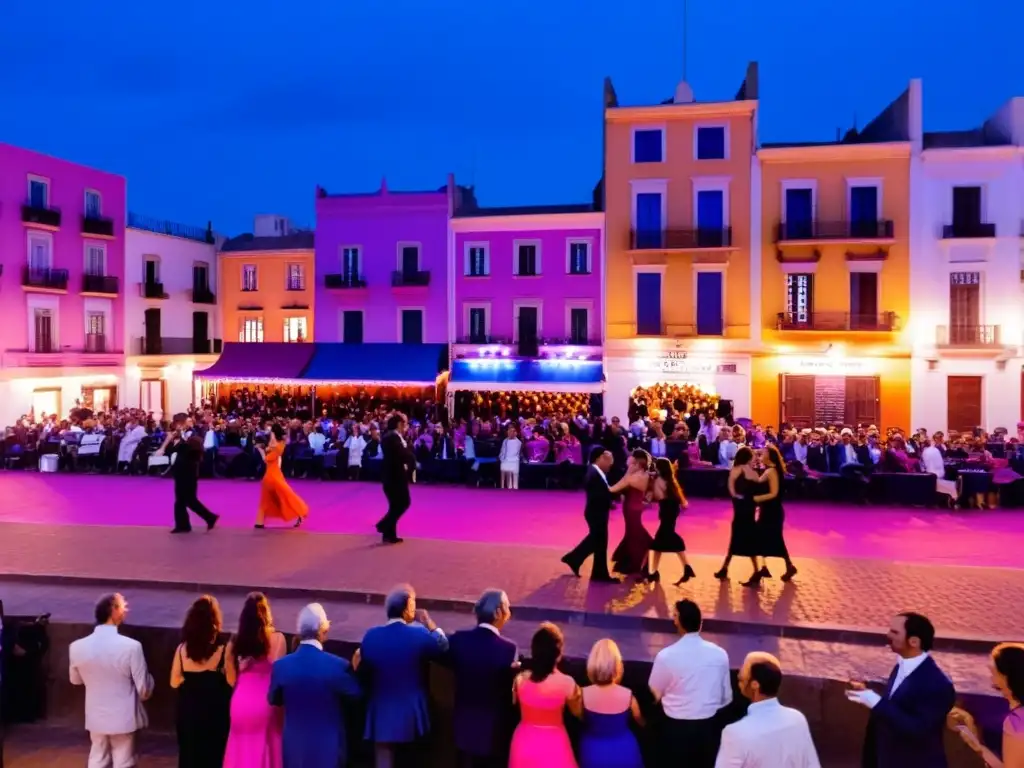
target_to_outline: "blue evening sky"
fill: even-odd
[[[131,210],[199,225],[209,220],[226,235],[248,230],[255,213],[283,213],[301,224],[312,224],[314,187],[320,183],[330,191],[369,191],[386,175],[391,188],[435,188],[453,171],[461,183],[474,183],[484,205],[585,202],[600,174],[602,80],[610,74],[622,103],[653,103],[670,96],[682,72],[683,0],[332,0],[175,0],[106,0],[99,2],[0,2],[0,140],[126,175]],[[823,0],[690,0],[688,78],[699,101],[733,97],[750,59],[761,63],[761,140],[827,140],[854,122],[862,125],[904,89],[911,77],[923,77],[927,129],[973,128],[1011,96],[1024,94],[1024,3],[1019,0],[863,0],[854,4]]]

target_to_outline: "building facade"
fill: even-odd
[[[126,187],[125,178],[16,147],[0,144],[0,361],[0,421],[8,425],[24,414],[57,414],[63,417],[77,405],[104,411],[119,402],[124,370],[124,267]]]
[[[201,399],[193,378],[193,372],[208,367],[220,352],[222,323],[218,304],[217,255],[215,238],[210,228],[192,227],[130,214],[126,238],[125,337],[128,343],[123,406],[143,408],[159,418],[183,411]]]
[[[385,180],[377,192],[366,194],[330,194],[318,187],[316,203],[316,341],[356,343],[445,343],[448,338],[448,222],[464,191],[456,187],[452,176],[445,186],[436,191],[398,192],[389,190]]]
[[[221,340],[242,342],[306,342],[314,339],[315,268],[313,232],[292,230],[289,226],[285,234],[266,236],[243,235],[224,241],[218,255],[218,274],[222,297],[220,307],[222,322]]]
[[[757,114],[757,65],[751,64],[735,101],[695,102],[687,83],[681,83],[671,103],[641,107],[620,107],[610,83],[606,83],[604,182],[606,273],[606,414],[625,418],[632,390],[660,383],[693,385],[726,401],[735,417],[750,415],[751,356],[758,343],[760,244],[759,180],[755,153]]]
[[[1017,421],[1024,418],[1022,352],[1024,325],[1024,97],[1011,100],[978,129],[924,134],[912,162],[914,239],[911,275],[911,337],[914,349],[912,410],[914,426],[967,432],[979,426],[989,430],[1002,426],[1013,432]]]
[[[861,131],[851,131],[834,143],[765,145],[760,148],[762,217],[761,321],[763,350],[754,361],[752,419],[764,424],[791,424],[801,429],[830,423],[910,427],[910,346],[903,329],[910,318],[910,112],[918,96],[914,85]]]

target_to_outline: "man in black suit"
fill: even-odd
[[[492,589],[484,592],[474,606],[478,625],[474,629],[458,631],[449,638],[449,649],[445,662],[453,669],[455,681],[454,720],[454,738],[460,757],[460,768],[502,768],[508,764],[508,751],[514,718],[510,692],[514,675],[519,666],[516,644],[501,636],[501,629],[512,617],[507,595],[502,590]]]
[[[200,502],[197,495],[200,466],[203,458],[203,443],[201,438],[195,435],[187,439],[183,435],[180,427],[170,433],[157,453],[170,456],[172,462],[171,471],[173,475],[175,500],[174,507],[174,527],[171,533],[186,533],[192,531],[188,513],[190,509],[206,522],[208,530],[212,530],[219,518]]]
[[[400,518],[408,509],[411,504],[409,485],[411,476],[416,467],[416,460],[404,437],[408,427],[408,421],[404,414],[398,413],[391,416],[388,420],[386,433],[381,440],[382,458],[381,474],[384,493],[388,502],[388,510],[384,517],[376,524],[377,531],[381,533],[384,543],[394,544],[403,541],[397,535],[397,525]]]
[[[609,515],[612,499],[607,477],[613,463],[612,453],[600,446],[596,446],[590,451],[590,465],[585,476],[584,487],[586,495],[585,518],[588,528],[588,533],[576,548],[560,559],[573,570],[574,575],[580,576],[579,570],[586,558],[593,554],[594,560],[591,575],[591,581],[610,582],[618,582],[609,575],[607,560]]]

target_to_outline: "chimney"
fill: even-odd
[[[386,177],[382,177],[381,185],[379,192],[382,196],[388,194],[388,190],[387,186]]]
[[[920,78],[911,79],[908,90],[907,121],[907,130],[913,154],[919,154],[923,147],[923,84]]]
[[[604,108],[614,108],[618,106],[617,97],[612,81],[610,77],[606,77],[604,80]]]

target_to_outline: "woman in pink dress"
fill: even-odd
[[[993,687],[1007,700],[1010,710],[1003,723],[1000,755],[986,746],[974,718],[964,709],[956,707],[951,711],[947,719],[948,726],[958,733],[966,744],[980,756],[987,768],[1024,768],[1024,643],[1001,643],[992,651],[990,665]]]
[[[518,675],[514,683],[513,695],[521,710],[521,720],[512,737],[509,768],[576,768],[576,762],[564,721],[564,712],[567,707],[578,718],[582,712],[582,699],[580,689],[572,678],[557,670],[557,666],[562,657],[564,640],[561,631],[553,624],[544,622],[533,636],[531,644],[531,670]]]
[[[653,538],[643,525],[642,518],[646,495],[651,485],[650,469],[652,462],[646,451],[636,449],[628,459],[626,475],[610,489],[612,494],[624,492],[623,511],[625,529],[623,538],[612,554],[612,560],[615,571],[621,574],[635,576],[643,580],[648,579],[647,566],[648,554],[653,544]]]
[[[286,654],[285,636],[275,630],[268,600],[262,593],[254,592],[247,596],[240,615],[237,633],[227,645],[228,678],[234,685],[230,711],[231,724],[223,768],[282,768],[282,710],[271,706],[268,701],[272,663]]]

